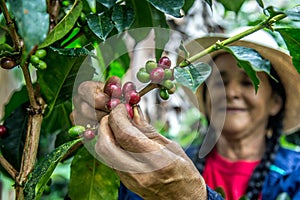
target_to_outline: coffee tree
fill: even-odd
[[[169,39],[167,34],[160,34],[159,29],[169,30],[166,15],[179,18],[190,9],[195,0],[168,0],[164,1],[150,0],[46,0],[0,0],[1,10],[1,39],[0,50],[1,68],[8,70],[14,70],[24,77],[24,83],[20,90],[14,92],[5,108],[5,113],[0,126],[1,172],[13,180],[16,199],[39,199],[43,196],[56,194],[59,189],[52,180],[52,174],[58,164],[71,160],[71,171],[70,178],[67,182],[63,195],[71,199],[116,199],[119,180],[111,169],[102,164],[89,152],[84,148],[83,143],[87,141],[93,141],[95,137],[95,127],[73,126],[69,117],[72,110],[72,97],[73,91],[82,81],[93,78],[97,71],[92,65],[80,72],[80,67],[85,64],[87,58],[96,57],[99,62],[103,79],[107,81],[105,90],[110,99],[107,103],[108,109],[112,109],[121,102],[128,104],[128,111],[131,116],[132,106],[138,104],[143,95],[154,89],[158,89],[162,99],[167,100],[170,94],[174,93],[175,84],[179,83],[188,87],[194,91],[209,75],[210,67],[206,64],[195,61],[208,53],[222,49],[234,54],[248,73],[263,70],[253,66],[251,60],[243,60],[243,56],[247,51],[242,52],[226,46],[260,29],[267,29],[271,31],[280,33],[293,57],[294,66],[300,71],[300,59],[298,50],[300,47],[299,28],[294,26],[294,21],[300,21],[300,7],[296,6],[285,10],[281,10],[271,6],[265,8],[263,0],[256,0],[263,12],[264,18],[257,19],[257,23],[247,30],[226,40],[217,43],[195,55],[190,55],[184,49],[184,44],[179,47],[186,55],[181,63],[171,63],[168,57],[162,57],[163,47]],[[147,61],[137,73],[137,79],[146,86],[138,91],[135,87],[135,83],[129,82],[122,84],[114,81],[115,76],[122,77],[130,65],[130,53],[126,52],[126,43],[122,40],[114,46],[108,44],[106,49],[101,48],[101,44],[105,43],[110,37],[122,37],[128,33],[137,42],[146,38],[150,31],[154,31],[156,45],[163,45],[155,50],[156,60]],[[234,1],[220,0],[226,9],[238,13],[241,6],[245,0]],[[256,76],[251,76],[253,83],[257,88],[259,81]],[[129,32],[133,30],[146,27],[145,31]],[[79,71],[86,79],[76,78]],[[274,24],[281,24],[283,28],[275,28]],[[114,60],[106,60],[112,53]],[[204,0],[211,7],[212,1]],[[54,144],[53,148],[49,148],[50,144]]]

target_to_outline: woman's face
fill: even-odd
[[[221,108],[215,109],[219,112],[226,112],[224,126],[222,130],[222,134],[227,134],[228,136],[238,138],[243,137],[247,134],[252,134],[256,133],[260,134],[265,132],[269,116],[277,114],[281,107],[281,98],[273,93],[267,75],[261,72],[258,75],[260,82],[258,91],[256,94],[251,80],[247,75],[244,70],[238,67],[234,58],[229,54],[221,54],[215,59],[215,63],[218,69],[213,72],[211,77],[208,81],[208,85],[213,91],[216,94],[214,98],[220,98],[221,102],[222,95],[218,96],[218,92],[223,86],[215,77],[218,70],[221,75],[224,84],[226,97],[226,104],[225,108]],[[206,96],[206,106],[208,113],[209,117],[211,113],[211,102],[208,93]]]

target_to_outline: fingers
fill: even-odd
[[[87,81],[80,84],[80,85],[78,89],[78,94],[81,98],[82,100],[86,102],[94,108],[98,110],[107,111],[106,104],[108,102],[109,98],[103,91],[104,84],[100,82],[91,81]]]
[[[142,112],[138,106],[134,106],[136,107],[133,107],[134,115],[133,120],[133,124],[144,134],[150,139],[164,146],[171,143],[172,141],[166,138],[157,132],[154,127],[147,122],[144,118]]]
[[[132,152],[138,153],[142,153],[160,150],[163,146],[160,144],[148,138],[147,136],[131,123],[131,119],[128,116],[127,111],[124,105],[120,103],[116,108],[112,110],[110,115],[109,116],[108,121],[113,132],[116,140],[121,147],[126,150]]]
[[[107,165],[119,171],[131,173],[145,173],[155,171],[164,168],[172,163],[178,159],[182,159],[178,155],[177,151],[182,151],[175,143],[171,143],[167,148],[160,145],[145,137],[141,137],[142,133],[135,132],[139,137],[135,138],[131,135],[125,135],[124,133],[116,132],[110,127],[109,116],[104,116],[101,121],[98,130],[98,139],[95,146],[95,150],[98,159],[99,159]],[[149,152],[142,151],[142,149],[146,149]],[[118,107],[122,109],[124,107],[120,106]],[[117,136],[121,133],[121,137]],[[148,148],[144,148],[145,145]],[[149,150],[154,150],[150,152]],[[128,122],[124,122],[125,124]]]

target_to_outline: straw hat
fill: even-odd
[[[289,55],[282,51],[266,45],[264,41],[268,41],[265,36],[256,36],[254,39],[249,37],[245,39],[237,41],[229,45],[238,46],[243,46],[247,47],[252,48],[259,52],[262,57],[270,61],[272,65],[279,77],[282,84],[283,84],[286,94],[285,113],[283,123],[283,127],[285,134],[290,134],[300,129],[300,76],[295,68],[292,63],[291,57]],[[199,44],[204,49],[210,46],[216,42],[221,41],[229,37],[228,36],[217,34],[219,35],[210,35],[205,37],[199,38],[189,43],[185,46],[190,55],[193,55],[201,51],[199,48]],[[200,86],[197,91],[197,98],[200,111],[205,113],[201,90],[202,87]],[[211,54],[200,59],[199,61],[206,62],[217,55],[221,53],[221,51],[218,51]],[[253,41],[257,41],[258,38],[263,40],[254,43]],[[193,45],[196,41],[197,45]]]

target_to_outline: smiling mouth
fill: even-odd
[[[228,112],[241,112],[246,110],[247,109],[241,108],[237,108],[227,107],[226,110]]]

